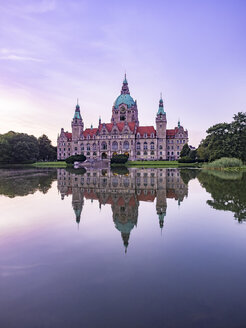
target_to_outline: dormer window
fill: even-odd
[[[151,137],[152,138],[154,138],[154,134],[152,132]]]
[[[138,132],[137,134],[137,138],[140,138],[140,134]]]
[[[147,138],[147,133],[144,133],[144,138]]]

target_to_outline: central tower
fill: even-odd
[[[126,77],[126,73],[125,76],[122,87],[121,92],[121,93],[117,98],[113,106],[112,111],[112,115],[111,122],[113,123],[128,122],[126,123],[132,122],[136,123],[138,127],[139,123],[138,118],[138,115],[137,102],[133,100],[133,99],[130,95],[130,93],[127,80]]]

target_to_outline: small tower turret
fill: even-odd
[[[84,126],[80,111],[80,107],[77,99],[77,104],[76,106],[74,115],[71,126],[72,126],[72,137],[73,141],[77,141],[81,136],[82,135]]]
[[[156,126],[157,146],[158,146],[157,155],[158,159],[166,159],[166,124],[167,126],[166,114],[164,110],[163,100],[161,95],[159,102],[159,107],[156,118]]]

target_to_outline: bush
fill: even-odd
[[[111,159],[111,164],[125,164],[128,160],[129,156],[128,156],[124,154],[119,154],[117,155],[113,155]]]
[[[73,155],[69,157],[64,161],[68,164],[74,164],[74,162],[84,162],[86,159],[87,158],[83,155]]]
[[[194,163],[197,161],[195,159],[191,159],[189,156],[185,156],[181,158],[178,160],[178,163]]]
[[[242,160],[235,158],[223,157],[219,159],[205,165],[205,167],[212,168],[217,168],[219,169],[226,168],[241,167],[243,164]]]

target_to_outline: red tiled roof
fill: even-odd
[[[141,190],[141,194],[137,196],[138,200],[141,201],[149,201],[153,202],[155,199],[155,194],[151,194],[151,193],[149,190],[147,194],[144,194],[143,190],[142,192]]]
[[[171,189],[167,189],[166,197],[169,198],[176,198],[176,196],[175,191]]]
[[[88,128],[84,130],[83,135],[85,137],[87,137],[89,135],[91,137],[95,135],[96,135],[98,129],[96,128]]]
[[[177,127],[174,129],[168,129],[166,130],[167,136],[167,137],[171,137],[175,136],[178,132],[178,128]]]
[[[129,201],[129,206],[134,206],[132,207],[136,206],[136,202],[134,196],[132,195]]]
[[[65,137],[66,135],[67,140],[72,140],[72,134],[73,133],[65,132]]]
[[[149,136],[153,133],[155,136],[156,132],[153,126],[139,126],[137,129],[137,133],[138,133],[141,135],[139,136],[143,136],[146,132],[147,136]]]
[[[113,128],[114,124],[112,123],[105,123],[105,127],[109,133],[110,132],[111,132]],[[119,131],[122,132],[123,128],[124,128],[125,124],[124,122],[119,122],[121,123],[116,123],[116,127],[117,126]],[[135,122],[130,122],[127,124],[132,132],[134,132],[135,124]],[[98,131],[101,132],[102,129],[104,124],[100,124]]]

